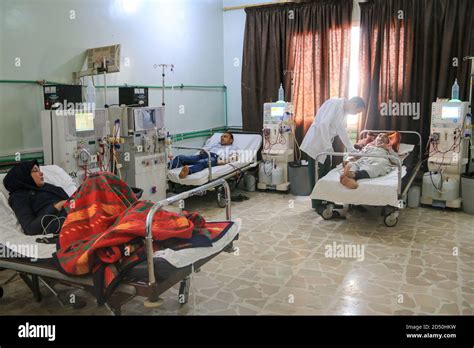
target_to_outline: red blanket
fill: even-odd
[[[68,215],[60,233],[57,251],[53,257],[58,268],[66,274],[79,276],[94,273],[94,281],[96,286],[98,302],[103,303],[128,270],[145,259],[144,244],[146,217],[153,203],[146,201],[138,201],[130,188],[117,177],[109,173],[103,173],[88,178],[65,206]],[[152,232],[156,250],[167,247],[175,249],[196,246],[209,246],[229,229],[231,222],[217,223],[207,223],[203,217],[196,213],[190,214],[186,213],[178,214],[161,210],[155,214],[152,225]]]

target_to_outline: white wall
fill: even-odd
[[[228,11],[223,12],[224,42],[224,78],[228,93],[228,124],[234,126],[242,126],[241,99],[241,77],[242,69],[243,47],[244,33],[246,17],[244,8],[236,10]],[[263,0],[223,0],[224,7],[228,7],[244,5],[261,3]]]
[[[87,48],[121,43],[122,72],[108,75],[108,85],[119,84],[161,85],[161,71],[152,66],[162,63],[175,63],[175,72],[167,75],[167,85],[224,85],[222,0],[0,0],[0,80],[44,80],[72,83],[72,73],[81,69]],[[0,155],[41,147],[40,116],[42,101],[42,89],[34,85],[0,84]],[[182,91],[178,89],[166,92],[167,113],[166,126],[173,133],[205,129],[224,125],[224,95],[222,90],[204,90]],[[150,105],[161,105],[161,90],[154,90],[150,92]],[[118,91],[109,90],[108,104],[118,102]],[[15,66],[15,58],[21,58],[21,66]],[[186,114],[180,115],[178,111],[182,104]],[[124,66],[125,58],[130,62],[130,66]],[[102,78],[97,78],[95,83],[102,84]]]

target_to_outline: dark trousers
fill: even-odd
[[[192,155],[188,156],[184,155],[179,155],[174,158],[173,159],[170,165],[170,169],[178,168],[188,164],[189,168],[189,175],[203,170],[204,169],[208,168],[208,155],[204,152],[202,152],[197,155]],[[211,167],[216,166],[218,157],[215,153],[211,153]]]
[[[318,162],[318,176],[319,180],[321,178],[330,172],[331,168],[331,159],[328,155],[324,163],[325,164],[322,164]],[[316,179],[315,166],[316,163],[314,159],[308,156],[308,160],[309,178],[311,187],[314,187],[316,183]],[[312,202],[312,209],[316,209],[323,204],[322,200],[313,199]]]

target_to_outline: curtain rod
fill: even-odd
[[[295,1],[292,0],[277,0],[279,1],[268,2],[256,4],[246,5],[234,6],[228,7],[224,7],[223,11],[230,11],[243,9],[255,7],[272,5],[277,4],[291,3]]]

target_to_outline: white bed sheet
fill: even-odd
[[[248,166],[255,167],[257,164],[257,154],[262,144],[262,139],[261,135],[255,134],[233,134],[234,138],[234,145],[239,148],[241,153],[239,156],[240,159],[245,159],[234,163],[212,167],[212,179],[216,179],[230,173],[236,169],[236,167],[241,168]],[[176,168],[168,171],[168,179],[173,182],[184,185],[197,186],[205,184],[209,181],[208,178],[209,171],[207,168],[204,170],[190,175],[183,179],[179,179],[180,168]],[[205,143],[211,145],[219,143],[222,133],[216,133]]]
[[[342,173],[342,165],[340,164],[317,182],[311,194],[311,199],[319,199],[341,204],[351,204],[375,206],[391,206],[398,207],[399,203],[398,196],[398,168],[394,168],[390,173],[384,176],[372,179],[368,179],[358,180],[359,187],[356,189],[348,189],[340,183],[340,176]],[[398,154],[402,157],[408,154],[414,150],[415,145],[401,143]],[[406,167],[402,166],[402,179],[407,173]]]
[[[172,265],[177,268],[188,266],[200,260],[222,251],[237,235],[240,231],[242,224],[242,220],[238,218],[234,220],[234,224],[227,233],[210,247],[196,248],[190,248],[176,251],[169,249],[161,250],[154,253],[154,258],[163,258]]]
[[[37,243],[36,240],[41,236],[29,236],[24,233],[8,203],[8,199],[4,194],[3,179],[6,174],[0,174],[0,257],[7,257],[10,250],[13,251],[27,258],[34,259],[49,259],[56,250],[56,245],[52,244]],[[162,258],[175,267],[183,267],[221,251],[233,240],[240,231],[242,223],[241,219],[235,219],[234,224],[228,232],[211,247],[185,249],[176,251],[167,249],[157,252],[154,256]],[[59,167],[55,166],[40,167],[45,175],[45,181],[55,185],[63,187],[63,189],[75,192],[75,188],[69,185],[70,181],[67,173]]]
[[[384,176],[372,179],[364,179],[358,181],[359,185],[358,189],[348,189],[340,183],[340,176],[342,172],[342,165],[337,166],[317,182],[311,194],[311,199],[327,200],[328,201],[343,204],[351,204],[377,206],[391,206],[398,207],[398,169],[396,168],[388,174]],[[407,172],[405,167],[402,167],[402,179]]]
[[[400,145],[398,153],[399,155],[403,155],[408,154],[414,150],[415,146],[416,145],[410,144],[400,143]]]

